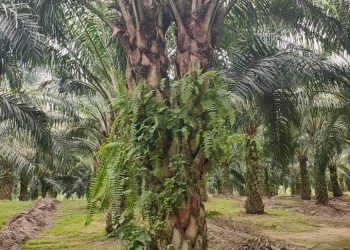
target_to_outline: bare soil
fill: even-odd
[[[42,229],[50,224],[52,215],[56,209],[58,201],[50,198],[45,198],[47,199],[42,199],[36,202],[34,206],[27,212],[18,214],[12,218],[0,232],[0,250],[18,250],[23,243],[27,240],[32,238]]]

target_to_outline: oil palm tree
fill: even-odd
[[[153,1],[118,1],[109,8],[102,2],[78,1],[65,1],[65,9],[72,23],[82,23],[81,30],[89,28],[73,13],[68,11],[79,5],[98,17],[110,28],[110,34],[118,39],[118,43],[126,56],[125,82],[127,98],[144,104],[147,109],[136,109],[139,111],[148,112],[129,120],[137,130],[138,144],[133,146],[141,151],[145,160],[148,191],[157,193],[164,184],[171,184],[170,178],[178,178],[175,171],[167,171],[179,154],[185,156],[185,169],[183,175],[191,179],[193,185],[186,184],[184,188],[185,195],[178,195],[180,202],[176,201],[171,211],[163,210],[159,200],[152,200],[150,195],[148,202],[158,209],[146,210],[146,214],[150,220],[161,214],[161,221],[175,221],[174,225],[168,228],[158,227],[159,231],[153,235],[156,239],[153,248],[165,249],[170,243],[175,248],[206,249],[208,244],[203,204],[200,196],[205,176],[212,159],[207,149],[214,130],[211,118],[221,112],[204,101],[214,88],[215,77],[210,76],[209,70],[216,67],[216,52],[221,45],[217,38],[226,21],[231,21],[231,33],[249,24],[244,14],[249,13],[253,16],[273,10],[270,5],[271,1],[222,1],[218,0],[200,1],[180,1],[170,0],[165,2]],[[256,68],[248,73],[248,78],[242,78],[241,84],[230,86],[246,93],[253,89],[261,94],[272,86],[275,93],[279,93],[273,80],[277,70],[276,63],[282,60],[274,60],[282,55],[285,60],[288,56],[276,53],[272,61],[260,60],[256,65],[260,74],[254,74]],[[145,148],[149,149],[149,145],[156,146],[158,142],[162,143],[163,152],[145,151],[136,146],[144,143],[146,131],[157,131],[158,120],[153,116],[156,114],[165,116],[163,112],[169,109],[186,115],[190,122],[186,120],[179,140],[171,125],[173,121],[163,124],[168,131],[159,133],[149,141]],[[310,13],[311,8],[322,14],[323,10],[305,0],[301,1],[292,1],[298,11],[294,12],[296,18],[289,20],[300,25],[301,13]],[[84,71],[82,78],[93,78],[91,60],[84,64],[85,54],[75,58],[79,65],[83,65]],[[174,60],[170,61],[166,50],[167,38],[170,34],[177,41]],[[144,81],[157,101],[155,105],[145,93],[141,91]],[[100,63],[98,69],[105,73],[117,64],[108,62],[108,67],[97,57]],[[94,82],[105,98],[109,99],[110,93],[99,86],[99,81],[97,77]],[[123,131],[119,128],[114,128],[112,140],[119,140]],[[184,100],[188,101],[186,108],[191,107],[192,111],[181,112],[177,109],[183,108]],[[90,45],[96,51],[94,37],[88,32],[87,38],[91,41]],[[180,88],[172,88],[170,82],[175,77]],[[198,105],[192,105],[194,100],[189,97],[188,93],[198,97]],[[38,4],[31,7],[37,11],[37,6],[44,6],[47,1],[33,2]],[[69,46],[61,46],[62,50],[54,51],[62,56],[63,48],[67,48],[70,53]],[[205,80],[200,74],[187,75],[197,71],[204,72]],[[279,4],[282,8],[285,1],[272,1],[272,4]],[[201,123],[193,122],[192,117],[201,117]],[[150,152],[160,156],[160,160],[150,156]],[[46,8],[39,8],[42,12],[40,16],[45,16]],[[273,63],[274,67],[263,67],[268,62]],[[144,129],[153,122],[153,130]],[[171,65],[174,70],[172,76],[168,74]],[[302,28],[313,31],[313,27],[310,25]],[[159,161],[163,163],[163,169],[159,172]],[[165,103],[166,107],[155,110],[160,105]],[[78,35],[73,32],[73,36],[67,36],[68,40]],[[181,185],[184,181],[180,178],[176,184]],[[198,85],[194,86],[188,85],[190,81]],[[177,89],[183,90],[177,97]],[[99,25],[98,29],[105,30],[106,28]],[[112,55],[118,55],[118,51],[114,50]],[[287,147],[281,147],[283,151],[287,152]],[[304,62],[299,60],[300,65],[305,66]],[[313,14],[306,17],[312,20]],[[234,66],[238,68],[243,65],[238,64]],[[245,33],[250,33],[246,26]],[[235,74],[228,77],[235,79]],[[184,91],[181,86],[189,88]],[[156,222],[151,225],[162,225]],[[61,6],[55,5],[59,11]],[[263,20],[257,18],[249,20]],[[308,22],[301,22],[302,26]],[[177,30],[171,34],[170,30]],[[304,5],[308,8],[299,8]],[[225,48],[231,47],[229,43]]]

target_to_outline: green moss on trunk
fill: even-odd
[[[252,214],[264,214],[264,205],[262,199],[262,188],[263,186],[261,182],[261,175],[263,174],[263,170],[259,162],[259,158],[257,146],[256,141],[253,137],[247,137],[246,142],[246,165],[247,169],[246,176],[246,192],[247,198],[244,206],[247,213]]]
[[[335,197],[341,197],[343,194],[343,192],[340,186],[338,178],[337,167],[336,163],[330,163],[328,167],[330,172],[330,176],[331,186],[334,198]]]
[[[309,176],[307,162],[307,156],[305,155],[303,155],[299,157],[300,176],[300,191],[301,199],[304,200],[310,200],[311,198],[311,189]]]
[[[316,166],[315,169],[315,190],[316,202],[319,204],[324,204],[328,202],[328,194],[326,177],[325,168],[324,168],[320,166]]]

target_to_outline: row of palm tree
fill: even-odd
[[[88,196],[91,212],[97,207],[111,210],[112,232],[117,228],[120,235],[131,233],[150,234],[150,238],[127,238],[137,245],[143,245],[151,249],[165,249],[171,243],[175,249],[207,249],[206,223],[203,208],[206,180],[217,182],[221,177],[230,193],[234,187],[247,196],[245,207],[248,213],[264,213],[262,196],[276,193],[276,187],[289,181],[300,184],[301,199],[311,199],[310,172],[314,173],[312,180],[317,202],[326,203],[328,199],[326,172],[329,168],[334,197],[341,195],[336,158],[347,152],[348,134],[348,64],[346,58],[349,51],[349,1],[275,0],[251,1],[246,0],[146,1],[54,1],[46,0],[17,1],[4,0],[0,8],[0,108],[1,166],[0,198],[11,198],[19,186],[19,199],[58,194]],[[151,222],[148,228],[141,228],[134,223],[132,215],[139,205],[144,218]],[[295,160],[299,163],[296,176],[288,173]],[[161,193],[156,200],[152,193],[159,193],[163,186],[168,187],[167,193]],[[348,177],[348,168],[340,167],[344,176]],[[225,87],[218,91],[218,82],[224,83]],[[227,99],[229,104],[219,101],[218,97]],[[180,171],[173,171],[175,161]],[[219,71],[215,77],[211,70]],[[175,186],[183,192],[175,192]],[[310,171],[310,161],[314,171]]]

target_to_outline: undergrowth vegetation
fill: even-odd
[[[273,233],[282,239],[284,234],[301,237],[319,239],[315,232],[324,235],[324,217],[319,223],[309,215],[335,216],[347,220],[350,185],[350,0],[114,0],[104,1],[82,0],[1,0],[0,9],[0,200],[21,200],[29,203],[17,203],[19,208],[1,213],[13,203],[0,203],[0,223],[30,205],[29,201],[47,197],[79,198],[83,200],[63,202],[52,228],[43,233],[50,239],[40,238],[27,243],[27,248],[81,248],[84,241],[85,247],[104,248],[102,228],[116,242],[124,241],[126,249],[206,250],[210,245],[208,223],[220,215],[235,217],[243,224],[251,224],[268,237]],[[330,232],[347,242],[346,230],[333,225]],[[268,244],[270,249],[277,242],[257,241],[246,235],[247,248],[256,244]],[[288,193],[297,198],[272,205],[276,196]],[[231,199],[212,198],[218,195],[246,197]],[[82,201],[87,198],[88,209],[82,209]],[[209,194],[212,200],[204,208]],[[59,238],[63,230],[67,237]],[[108,246],[112,239],[104,242]]]

